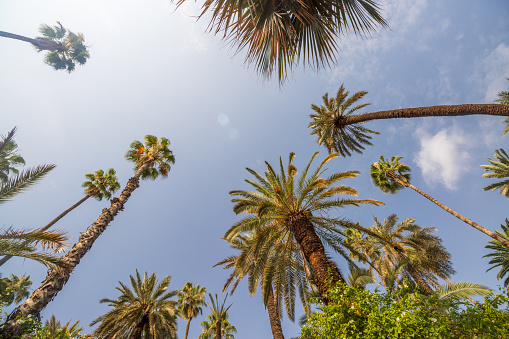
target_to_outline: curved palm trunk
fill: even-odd
[[[90,198],[90,195],[86,195],[85,197],[81,199],[75,204],[66,210],[58,216],[45,226],[40,229],[40,231],[45,231],[48,229],[66,215],[84,202],[89,198]],[[12,255],[5,255],[0,261],[0,267],[13,257]]]
[[[222,328],[221,323],[222,323],[221,319],[217,319],[216,321],[216,325],[214,339],[221,339],[222,337]]]
[[[282,331],[281,322],[275,300],[272,287],[270,287],[268,300],[267,303],[267,310],[268,310],[271,329],[274,339],[285,339]]]
[[[123,210],[125,204],[135,189],[139,187],[139,182],[141,174],[151,164],[148,162],[141,166],[132,178],[130,178],[120,196],[111,200],[111,206],[102,210],[102,213],[96,221],[80,236],[78,241],[68,253],[63,258],[67,263],[67,267],[58,269],[49,269],[46,278],[41,284],[24,303],[15,309],[9,316],[0,329],[0,337],[5,339],[9,338],[13,338],[21,332],[20,324],[15,320],[19,316],[38,315],[65,285],[74,269],[78,265],[80,261],[91,248],[96,239],[100,236],[119,211]]]
[[[457,218],[480,231],[491,237],[496,240],[500,241],[505,247],[509,248],[509,241],[508,241],[495,233],[481,226],[469,219],[454,211],[419,189],[412,185],[403,177],[399,176],[393,172],[387,171],[388,175],[396,181],[399,185],[411,188],[412,189],[426,198]],[[503,106],[502,104],[498,106]]]
[[[312,268],[313,279],[325,303],[328,304],[328,299],[325,297],[330,287],[334,286],[339,281],[346,283],[335,263],[334,263],[326,257],[323,245],[320,239],[317,235],[312,224],[306,216],[301,214],[297,214],[289,218],[287,225],[302,249],[306,260],[311,264]]]
[[[371,120],[385,119],[404,118],[429,117],[448,116],[484,115],[503,116],[509,116],[509,105],[493,104],[463,104],[461,105],[447,105],[423,107],[398,109],[363,114],[350,118],[343,119],[338,122],[339,127],[365,122]]]
[[[192,318],[188,318],[186,328],[185,335],[185,339],[189,338],[188,337],[189,327],[190,329],[190,323]]]
[[[40,37],[35,38],[35,39],[15,34],[3,31],[0,31],[0,37],[4,37],[22,41],[29,42],[39,50],[59,51],[63,52],[67,50],[61,43],[57,42],[51,40],[46,38]]]

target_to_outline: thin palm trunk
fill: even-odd
[[[0,31],[0,37],[4,37],[22,41],[29,42],[39,50],[60,51],[65,51],[65,47],[61,43],[53,41],[49,39],[40,37],[35,39],[15,34],[3,31]]]
[[[91,197],[91,195],[87,195],[81,199],[75,204],[66,210],[41,229],[39,230],[41,231],[45,231],[48,229],[66,215],[74,209],[76,208],[84,202],[89,198]],[[0,261],[0,267],[13,257],[12,255],[5,255]],[[24,243],[28,245],[28,242]]]
[[[307,217],[301,214],[291,216],[288,222],[289,228],[302,249],[306,260],[310,263],[312,267],[313,279],[325,303],[328,304],[328,299],[325,297],[330,287],[333,287],[338,281],[345,282],[337,266],[332,261],[327,258],[323,245],[320,239],[317,235],[312,224]]]
[[[274,339],[285,339],[282,331],[281,322],[277,306],[275,300],[272,287],[270,287],[268,299],[267,304],[267,310],[269,314],[270,325],[273,336]]]
[[[500,241],[505,247],[509,248],[509,242],[500,236],[493,232],[481,226],[469,219],[454,211],[419,189],[409,183],[409,181],[391,171],[387,171],[388,175],[396,181],[399,185],[407,187],[412,189],[446,211],[462,221],[482,232],[496,240]],[[500,106],[505,106],[503,105],[497,105]]]
[[[217,319],[216,322],[215,334],[214,338],[217,339],[221,339],[222,337],[222,327],[221,325],[222,321],[221,319]]]
[[[189,338],[188,337],[189,327],[190,329],[190,323],[192,318],[188,318],[186,328],[185,335],[185,339]]]
[[[374,120],[384,119],[405,118],[427,117],[450,116],[484,115],[503,116],[509,116],[509,105],[493,104],[463,104],[461,105],[447,105],[423,107],[398,109],[363,114],[349,118],[339,120],[338,125],[343,126]]]
[[[95,241],[103,232],[119,211],[123,210],[125,204],[135,189],[139,187],[139,181],[142,172],[152,164],[147,162],[140,167],[132,178],[130,178],[120,196],[111,200],[111,207],[104,209],[98,219],[80,236],[78,241],[68,253],[63,258],[67,264],[66,268],[54,269],[49,269],[47,273],[47,277],[25,302],[12,312],[0,329],[0,337],[5,339],[12,338],[20,334],[21,328],[19,322],[15,319],[20,315],[25,316],[32,315],[38,315],[65,285],[74,269],[78,265],[80,261],[91,248]]]

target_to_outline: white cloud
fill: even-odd
[[[481,61],[485,74],[484,84],[485,88],[485,102],[490,103],[497,99],[497,95],[499,91],[507,90],[507,81],[505,80],[509,75],[509,46],[501,42],[495,49],[490,51],[485,58]]]
[[[417,135],[420,140],[421,148],[413,161],[421,168],[422,174],[426,182],[432,184],[436,183],[443,184],[449,189],[453,190],[456,189],[456,185],[462,174],[468,170],[470,156],[467,150],[469,146],[468,140],[461,129],[455,128],[442,129],[434,135],[430,135],[422,129],[417,131]]]

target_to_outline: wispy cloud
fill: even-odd
[[[484,84],[486,89],[485,92],[485,102],[490,103],[497,99],[497,93],[503,90],[507,90],[507,82],[505,78],[509,77],[509,46],[501,42],[495,49],[490,51],[482,61],[483,70],[485,74]]]
[[[417,135],[420,140],[420,150],[413,161],[421,168],[422,174],[426,182],[430,184],[443,184],[449,189],[454,190],[462,174],[468,171],[470,155],[468,151],[469,145],[468,139],[465,136],[463,130],[454,127],[440,130],[437,134],[431,135],[422,129],[417,131]]]

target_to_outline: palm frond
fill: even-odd
[[[0,204],[5,203],[17,194],[22,192],[26,190],[43,178],[50,171],[56,167],[55,165],[41,165],[32,169],[24,170],[14,177],[3,183],[0,187]]]

